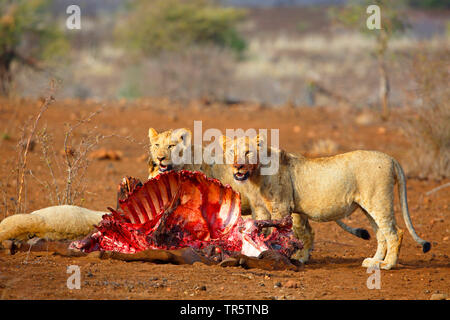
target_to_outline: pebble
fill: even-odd
[[[383,134],[387,133],[386,132],[386,128],[382,127],[380,127],[377,129],[377,133],[382,135]]]
[[[205,285],[199,286],[200,285],[195,285],[194,288],[194,290],[197,290],[206,291],[207,289]]]
[[[282,286],[281,282],[277,282],[274,284],[274,288],[280,288]]]
[[[289,288],[298,288],[299,286],[300,285],[296,282],[292,280],[287,281],[284,285],[284,287]]]

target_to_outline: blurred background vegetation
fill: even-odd
[[[3,0],[0,3],[0,95],[9,95],[14,80],[13,63],[24,65],[38,71],[44,71],[39,65],[39,61],[47,61],[58,58],[67,53],[69,48],[69,44],[63,33],[49,14],[49,7],[52,1],[46,0],[17,0],[13,1]]]
[[[204,99],[227,102],[252,101],[269,105],[324,105],[344,102],[357,107],[371,106],[382,110],[387,118],[390,108],[406,104],[407,92],[414,84],[403,79],[404,64],[413,60],[414,53],[424,49],[445,55],[448,51],[450,28],[450,5],[448,0],[373,0],[257,0],[151,0],[104,1],[96,0],[0,0],[0,94],[14,97],[35,97],[40,95],[51,77],[62,80],[63,88],[59,93],[61,97],[104,100],[127,99],[154,96],[165,96],[177,101]],[[382,9],[382,30],[367,30],[366,25],[368,4],[378,4]],[[66,9],[72,3],[81,7],[81,30],[69,30],[65,27]]]
[[[392,108],[407,108],[416,110],[415,116],[402,124],[402,128],[416,145],[416,155],[426,149],[424,160],[416,160],[417,170],[422,172],[426,162],[434,162],[427,167],[438,175],[450,176],[450,156],[449,66],[450,58],[450,0],[164,0],[0,0],[0,95],[12,98],[41,97],[51,79],[58,79],[61,87],[57,94],[57,99],[72,98],[95,101],[132,100],[148,97],[161,97],[184,104],[193,100],[230,104],[250,102],[273,107],[347,106],[358,110],[371,108],[387,121]],[[367,8],[372,3],[381,7],[381,30],[368,30],[366,26]],[[73,3],[81,7],[81,30],[66,29],[67,7]]]
[[[38,96],[48,78],[57,77],[65,83],[60,94],[64,97],[103,99],[132,99],[148,96],[169,96],[174,100],[205,98],[224,101],[255,101],[270,105],[292,103],[296,105],[333,103],[338,99],[360,106],[369,105],[389,109],[389,104],[402,105],[405,96],[396,79],[400,74],[394,71],[398,62],[405,61],[404,55],[413,56],[411,48],[448,49],[450,5],[448,0],[401,0],[395,1],[381,0],[279,1],[145,0],[110,1],[24,0],[0,0],[0,94],[14,96]],[[365,10],[369,4],[378,4],[382,9],[382,30],[368,30],[364,24],[368,16]],[[69,4],[78,4],[81,9],[82,30],[69,30],[65,29],[66,9]],[[347,91],[350,87],[353,91],[350,96]]]
[[[181,51],[190,46],[212,44],[222,48],[229,48],[237,52],[242,52],[245,48],[245,41],[236,29],[238,22],[242,21],[245,15],[243,10],[232,8],[223,8],[211,1],[201,0],[182,1],[178,0],[160,0],[152,1],[139,0],[129,3],[126,12],[119,17],[116,32],[119,45],[129,46],[130,48],[148,55],[152,55],[167,51]]]

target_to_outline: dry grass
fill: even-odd
[[[50,105],[55,100],[54,96],[57,89],[56,83],[53,79],[50,83],[49,92],[46,98],[42,99],[40,108],[38,113],[32,122],[26,125],[22,133],[22,138],[18,141],[17,148],[17,160],[15,169],[13,171],[16,175],[16,198],[15,213],[19,213],[25,211],[26,207],[25,202],[26,202],[25,197],[26,197],[25,190],[27,167],[28,153],[34,149],[35,143],[33,139],[39,124],[41,118]]]
[[[83,205],[85,192],[88,192],[88,185],[86,181],[86,175],[92,160],[97,159],[93,155],[96,149],[101,145],[102,141],[112,138],[117,138],[122,139],[130,143],[139,144],[144,150],[147,147],[145,143],[136,141],[133,137],[114,134],[106,135],[100,132],[97,126],[91,123],[93,119],[104,110],[100,109],[91,113],[86,117],[66,124],[62,149],[58,152],[54,149],[53,136],[44,126],[39,135],[39,142],[42,153],[41,160],[46,166],[48,170],[47,175],[42,179],[35,177],[50,201],[54,205],[60,205],[64,204],[75,205]],[[116,152],[112,151],[112,153],[120,155],[120,151]],[[104,148],[96,151],[104,152]],[[121,160],[118,156],[116,160]],[[82,133],[76,132],[82,130]]]
[[[46,112],[55,99],[57,88],[56,82],[52,80],[46,98],[42,98],[37,114],[29,119],[22,128],[21,135],[16,144],[16,158],[5,161],[3,170],[7,172],[6,179],[0,182],[1,194],[1,204],[4,213],[3,218],[10,214],[27,212],[27,192],[30,188],[30,177],[42,187],[43,195],[47,197],[52,205],[71,204],[82,204],[84,193],[86,189],[85,176],[89,163],[88,153],[99,144],[99,142],[108,137],[98,133],[96,126],[91,126],[86,133],[82,134],[79,140],[75,141],[74,132],[82,126],[86,126],[100,111],[94,112],[84,119],[68,124],[64,133],[64,143],[62,152],[55,149],[54,134],[48,131],[47,127],[40,123]],[[48,170],[47,174],[35,174],[35,170],[29,166],[29,156],[37,149],[41,149],[41,160]],[[32,184],[32,188],[36,187]]]
[[[45,126],[38,135],[38,139],[42,154],[41,159],[48,170],[48,175],[41,179],[31,174],[42,187],[50,202],[55,205],[70,204],[82,204],[83,200],[83,196],[86,189],[85,176],[91,160],[87,157],[89,152],[95,148],[104,137],[104,136],[97,132],[97,126],[88,126],[92,119],[102,111],[99,110],[92,113],[85,118],[78,120],[74,123],[67,123],[64,135],[63,149],[57,152],[54,147],[54,143],[53,134],[49,132]],[[87,127],[87,132],[82,135],[78,142],[74,140],[74,132],[82,126]]]
[[[307,155],[313,157],[318,157],[329,156],[337,154],[339,150],[339,145],[334,141],[330,139],[320,139],[316,141],[315,141],[311,147],[308,151]]]
[[[417,102],[414,117],[407,120],[404,124],[404,130],[409,138],[412,146],[409,157],[409,161],[406,167],[409,175],[421,178],[425,178],[442,179],[450,176],[450,90],[448,86],[450,82],[448,64],[450,57],[450,51],[446,50],[438,52],[431,52],[428,50],[415,55],[412,63],[410,75],[414,82],[414,88],[410,93],[413,101]]]

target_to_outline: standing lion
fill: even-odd
[[[407,202],[405,176],[399,163],[393,158],[383,153],[375,151],[356,151],[325,158],[309,159],[302,156],[298,156],[276,149],[266,148],[271,152],[277,153],[279,157],[279,170],[274,175],[261,175],[260,149],[266,145],[266,138],[262,136],[237,138],[232,140],[224,136],[221,139],[227,155],[231,155],[232,159],[228,159],[227,163],[231,163],[233,177],[248,189],[244,190],[257,219],[278,219],[288,214],[299,214],[300,223],[294,224],[294,230],[305,246],[296,258],[304,262],[308,259],[313,243],[313,233],[307,219],[320,222],[333,221],[347,217],[359,207],[367,217],[376,234],[378,245],[375,255],[371,258],[367,258],[362,262],[363,267],[379,266],[383,269],[389,270],[396,265],[402,240],[403,232],[396,224],[394,213],[394,186],[397,181],[403,217],[407,227],[414,240],[421,245],[424,253],[430,250],[431,245],[416,234],[410,218]]]

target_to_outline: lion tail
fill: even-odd
[[[415,241],[421,245],[424,253],[428,252],[432,246],[429,242],[422,239],[418,236],[413,226],[410,216],[407,201],[406,181],[404,173],[402,168],[398,162],[394,158],[393,160],[398,188],[399,195],[403,217],[408,230],[411,235]]]

